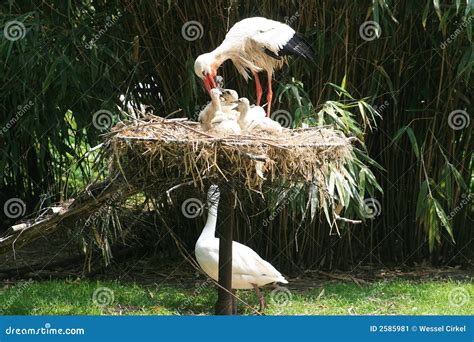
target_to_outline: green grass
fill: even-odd
[[[216,297],[216,292],[214,286],[202,281],[190,289],[175,287],[156,287],[110,281],[58,281],[54,280],[19,284],[0,290],[0,313],[6,315],[118,315],[123,314],[132,315],[207,315],[212,313]],[[361,286],[351,283],[326,283],[320,287],[301,291],[290,287],[290,294],[284,292],[273,294],[271,289],[264,290],[269,305],[266,311],[266,315],[345,315],[349,314],[428,315],[432,314],[465,315],[471,314],[474,310],[473,300],[474,284],[450,281],[434,281],[416,282],[404,280],[374,282]],[[239,303],[239,314],[254,314],[253,308],[257,308],[257,301],[253,291],[239,291],[239,297],[251,306]],[[113,292],[114,302],[101,308],[93,299],[94,291],[100,287],[109,289]],[[453,305],[453,300],[462,301],[460,306]]]

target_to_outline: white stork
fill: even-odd
[[[272,77],[274,70],[279,69],[285,64],[287,55],[298,55],[310,60],[314,60],[314,50],[305,40],[303,36],[284,23],[260,17],[252,17],[237,22],[228,32],[223,42],[211,52],[200,55],[195,62],[194,69],[197,76],[201,78],[207,91],[216,87],[215,79],[219,66],[225,61],[230,59],[241,75],[248,81],[250,71],[253,75],[256,83],[257,100],[255,104],[260,105],[262,90],[258,74],[261,71],[266,71],[268,76],[267,107],[267,116],[270,116],[272,96]]]
[[[232,289],[254,289],[258,297],[260,304],[260,311],[263,311],[265,307],[265,300],[258,287],[275,282],[288,283],[282,274],[278,271],[271,264],[260,257],[257,253],[247,246],[233,241],[232,246]],[[208,191],[207,198],[207,205],[209,209],[206,224],[195,246],[195,253],[197,261],[205,273],[214,280],[218,281],[219,261],[219,238],[215,237],[218,204],[220,195],[219,189],[217,185],[211,185]]]

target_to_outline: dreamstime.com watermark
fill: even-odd
[[[44,327],[34,328],[26,328],[20,327],[22,328],[14,327],[10,326],[5,329],[5,334],[9,336],[10,335],[85,335],[85,328],[53,328],[50,323],[44,323]]]
[[[294,200],[299,193],[300,189],[296,187],[292,187],[294,188],[291,188],[290,193],[284,200],[271,214],[268,218],[264,219],[262,223],[264,227],[268,226],[288,204]]]
[[[92,115],[92,123],[95,128],[101,131],[103,131],[109,129],[112,125],[113,119],[113,115],[111,111],[105,109],[101,109],[97,111]]]
[[[377,199],[373,198],[367,198],[363,200],[363,204],[361,207],[361,213],[364,218],[370,219],[374,219],[375,217],[380,215],[382,211],[382,207],[380,202]]]
[[[290,17],[286,16],[284,18],[285,23],[289,26],[291,26],[298,19],[300,15],[298,11],[296,11],[295,14]]]
[[[270,293],[270,301],[272,305],[276,306],[279,310],[277,314],[280,314],[283,308],[289,306],[291,306],[292,302],[292,298],[293,296],[290,290],[286,287],[278,286]]]
[[[457,287],[453,289],[452,289],[448,295],[448,299],[450,306],[456,307],[460,307],[465,305],[466,304],[470,301],[470,294],[468,290],[466,288],[462,287]]]
[[[92,213],[88,218],[85,223],[85,227],[90,227],[91,223],[98,219],[100,217],[105,215],[113,204],[122,197],[122,192],[123,191],[119,190],[118,191],[114,193],[111,197],[107,199],[103,205],[97,210]]]
[[[377,104],[373,105],[373,107],[380,115],[382,113],[389,107],[390,103],[386,100],[380,105]]]
[[[30,280],[21,283],[15,286],[13,290],[15,290],[14,294],[10,296],[0,309],[0,314],[4,314],[15,302],[16,300],[22,296],[25,290],[29,288],[32,284],[34,280]]]
[[[109,306],[113,304],[115,300],[114,291],[111,289],[107,287],[100,287],[96,289],[95,289],[92,296],[92,300],[95,305],[102,308]]]
[[[192,219],[202,215],[204,211],[205,207],[205,206],[202,201],[196,198],[189,198],[184,201],[183,202],[181,206],[181,211],[183,215],[184,216],[189,219]]]
[[[271,119],[277,122],[284,128],[291,128],[292,123],[293,119],[291,115],[288,111],[280,109],[276,111],[271,114]]]
[[[104,25],[89,41],[84,44],[85,48],[90,50],[101,37],[112,27],[117,23],[122,16],[123,14],[119,12],[118,13],[112,16],[108,16],[106,17],[106,21]]]
[[[192,295],[191,296],[187,296],[185,300],[182,305],[186,308],[190,306],[195,298],[199,296],[205,289],[212,285],[213,285],[214,281],[212,279],[208,278],[205,281],[201,282],[196,282],[195,284],[195,288]]]
[[[25,215],[26,209],[26,205],[24,201],[22,199],[18,198],[9,198],[4,204],[3,210],[6,217],[10,218],[11,219],[17,219]]]
[[[462,194],[461,196],[461,200],[457,206],[450,212],[448,216],[447,215],[448,220],[452,220],[462,209],[464,207],[469,203],[473,201],[474,199],[474,194],[472,193],[468,193],[466,194]]]
[[[13,42],[24,38],[26,34],[27,31],[25,25],[20,21],[17,20],[7,21],[6,23],[3,30],[3,36],[8,40]]]
[[[376,39],[380,38],[382,30],[381,31],[381,26],[375,21],[366,21],[360,25],[359,30],[359,34],[362,39],[366,41],[372,41]]]
[[[2,136],[18,122],[24,114],[30,110],[33,106],[34,105],[33,101],[29,100],[25,105],[17,107],[17,111],[13,117],[0,129],[0,135],[3,135]]]
[[[469,126],[470,124],[470,118],[469,113],[465,110],[460,109],[456,109],[451,112],[448,116],[448,126],[454,130],[460,130],[465,128]]]
[[[204,33],[204,29],[202,25],[199,21],[192,20],[185,23],[184,23],[181,29],[181,34],[184,39],[188,41],[194,41],[202,38]]]
[[[463,21],[453,33],[444,41],[440,44],[440,49],[444,49],[458,37],[466,28],[473,20],[474,16],[469,16],[469,17],[463,20]]]

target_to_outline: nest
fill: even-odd
[[[204,190],[204,178],[216,183],[237,182],[249,190],[261,192],[263,184],[280,183],[309,182],[324,187],[324,180],[331,167],[339,168],[351,158],[352,152],[351,139],[328,127],[316,127],[300,129],[285,129],[282,133],[272,134],[254,131],[246,134],[218,137],[202,131],[197,123],[181,119],[168,120],[152,116],[149,121],[140,123],[122,123],[114,127],[108,138],[112,169],[121,173],[128,183],[141,187],[151,182],[190,181]]]

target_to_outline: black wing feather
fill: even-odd
[[[281,59],[282,56],[291,55],[296,55],[314,61],[315,53],[313,49],[302,34],[296,32],[291,39],[278,51],[278,55],[267,49],[265,49],[265,53],[273,58],[277,59]]]

